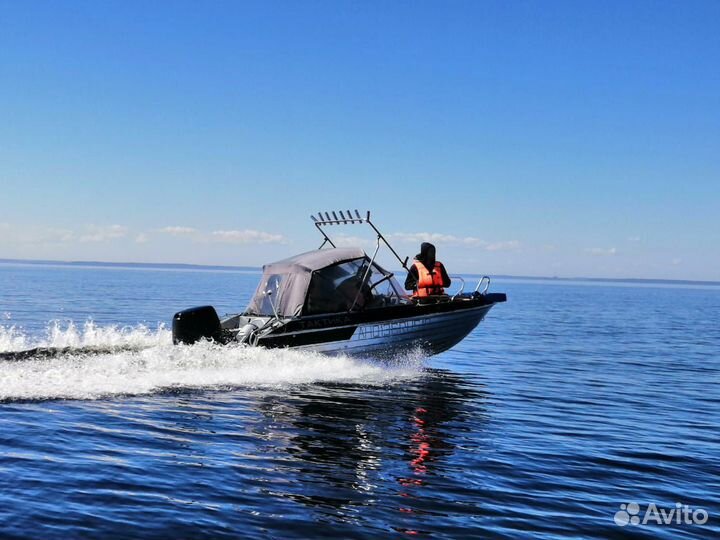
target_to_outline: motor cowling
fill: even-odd
[[[223,334],[219,318],[215,309],[211,306],[200,306],[181,311],[174,315],[172,323],[172,335],[174,344],[192,344],[202,339],[211,340],[221,342]]]

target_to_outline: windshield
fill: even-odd
[[[269,274],[263,276],[252,300],[246,312],[248,314],[262,316],[274,316],[273,305],[278,306],[286,280],[287,274]]]
[[[304,314],[334,313],[350,310],[359,292],[362,279],[366,266],[364,258],[337,264],[314,272],[311,279],[306,300]]]
[[[405,297],[395,279],[374,263],[367,278],[366,274],[370,261],[366,257],[338,264],[313,272],[308,291],[303,312],[307,315],[327,313],[334,313],[370,309],[405,302]]]
[[[382,270],[378,265],[373,264],[370,275],[368,279],[368,283],[372,293],[377,300],[380,297],[389,301],[394,298],[398,301],[405,299],[407,295],[395,279],[392,274]],[[375,307],[377,302],[372,305]]]

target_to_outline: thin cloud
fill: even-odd
[[[79,237],[79,241],[83,243],[98,242],[102,242],[110,240],[122,238],[126,236],[128,232],[128,228],[120,225],[101,226],[93,225],[86,226],[87,232]]]
[[[283,235],[251,229],[239,230],[217,230],[210,233],[201,231],[191,227],[181,226],[168,226],[148,231],[133,231],[128,227],[118,224],[103,226],[93,224],[86,226],[77,232],[69,229],[46,227],[20,227],[4,222],[0,222],[0,242],[12,245],[51,245],[76,243],[81,244],[99,243],[127,238],[137,244],[144,244],[149,242],[156,233],[186,238],[194,242],[218,242],[234,244],[286,244],[286,239]],[[355,238],[347,238],[348,243],[354,242]]]
[[[283,235],[248,229],[244,230],[219,230],[211,232],[211,240],[219,242],[237,244],[281,244],[286,242]]]
[[[516,240],[490,242],[474,236],[459,236],[447,234],[422,232],[414,233],[401,233],[389,234],[389,240],[405,243],[419,244],[423,242],[430,242],[435,244],[444,245],[462,246],[482,248],[486,251],[512,251],[517,250],[521,247],[521,243]]]
[[[390,239],[400,242],[409,243],[416,243],[428,242],[442,244],[482,246],[488,244],[483,240],[473,236],[460,237],[453,235],[437,233],[420,232],[416,233],[407,233],[401,232],[389,235]]]
[[[516,240],[509,241],[504,241],[491,243],[486,245],[485,248],[486,251],[514,251],[520,249],[520,242]]]
[[[64,244],[74,241],[75,235],[71,230],[60,228],[43,228],[30,231],[25,235],[21,236],[21,241],[28,244]]]
[[[52,243],[65,243],[72,242],[75,238],[75,233],[69,229],[59,228],[49,228],[44,231],[44,237],[40,239],[41,242]]]
[[[589,254],[595,256],[612,256],[616,255],[617,251],[615,247],[607,248],[593,247],[595,248],[586,248],[584,251]]]
[[[159,229],[157,231],[165,234],[169,234],[175,236],[195,234],[197,231],[195,228],[183,226],[167,226]]]
[[[72,242],[76,237],[74,232],[68,229],[51,227],[17,227],[9,223],[0,223],[0,241],[12,244],[40,245],[55,244],[62,244]]]
[[[373,245],[369,239],[356,236],[353,236],[342,234],[337,235],[331,236],[331,238],[334,244],[339,247],[345,247],[368,246]]]

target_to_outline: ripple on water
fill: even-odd
[[[200,304],[240,285],[245,296],[251,293],[255,275],[188,273],[77,271],[33,276],[34,302],[41,317],[24,322],[26,331],[11,318],[0,325],[0,352],[39,345],[134,346],[125,352],[24,361],[3,365],[0,374],[0,524],[3,536],[58,538],[211,538],[428,536],[435,538],[617,537],[662,538],[718,536],[720,477],[718,368],[720,295],[716,290],[501,283],[511,301],[494,309],[485,322],[455,349],[430,360],[411,358],[392,364],[292,352],[198,346],[172,347],[168,330],[156,323],[173,310],[172,290],[192,290]],[[677,501],[708,509],[712,518],[706,526],[619,527],[612,521],[621,504],[633,501],[672,508]],[[78,313],[101,313],[103,321],[46,325],[50,301],[61,304],[80,275],[86,285]],[[127,320],[128,304],[121,298],[132,288],[140,320]],[[31,316],[17,294],[2,309]],[[53,283],[52,292],[42,289],[43,279]],[[4,281],[6,290],[20,281]]]

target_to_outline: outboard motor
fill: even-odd
[[[178,312],[173,316],[172,328],[173,344],[192,344],[202,339],[206,339],[221,342],[223,335],[219,318],[215,309],[211,306],[201,306]]]

